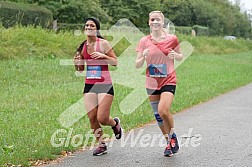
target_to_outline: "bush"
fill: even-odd
[[[209,34],[209,28],[207,27],[202,26],[198,25],[194,25],[193,28],[193,30],[195,30],[197,36],[208,36]]]
[[[0,4],[0,21],[2,22],[3,26],[7,28],[17,24],[20,24],[25,26],[30,25],[39,25],[43,27],[45,27],[49,26],[53,19],[53,14],[47,9],[46,8],[34,5],[21,4],[17,3],[9,2],[5,2],[1,1]]]
[[[83,30],[83,28],[84,24],[79,24],[65,23],[58,23],[57,27],[58,25],[57,29],[58,27],[58,30]]]
[[[176,26],[176,29],[180,34],[191,35],[192,31],[192,27],[180,26]]]

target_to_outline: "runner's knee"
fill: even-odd
[[[161,126],[163,125],[163,121],[158,112],[158,107],[159,101],[153,101],[149,103],[151,104],[154,114],[154,115],[156,119],[158,125]]]

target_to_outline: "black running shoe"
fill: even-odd
[[[121,139],[122,133],[122,129],[120,123],[120,119],[117,117],[114,118],[114,119],[116,123],[116,126],[112,127],[113,131],[115,135],[116,139]]]

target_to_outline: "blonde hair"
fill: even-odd
[[[153,11],[149,13],[149,17],[154,13],[159,13],[161,15],[163,22],[164,20],[164,14],[160,11],[156,10],[158,11]]]

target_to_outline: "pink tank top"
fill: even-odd
[[[110,74],[108,67],[108,63],[106,60],[100,59],[96,59],[92,58],[90,54],[87,53],[87,48],[86,43],[85,41],[84,46],[82,51],[83,57],[84,55],[84,60],[86,63],[87,68],[86,75],[85,83],[88,84],[111,84],[112,82]],[[100,38],[97,38],[95,51],[97,52],[101,52],[100,47]]]

